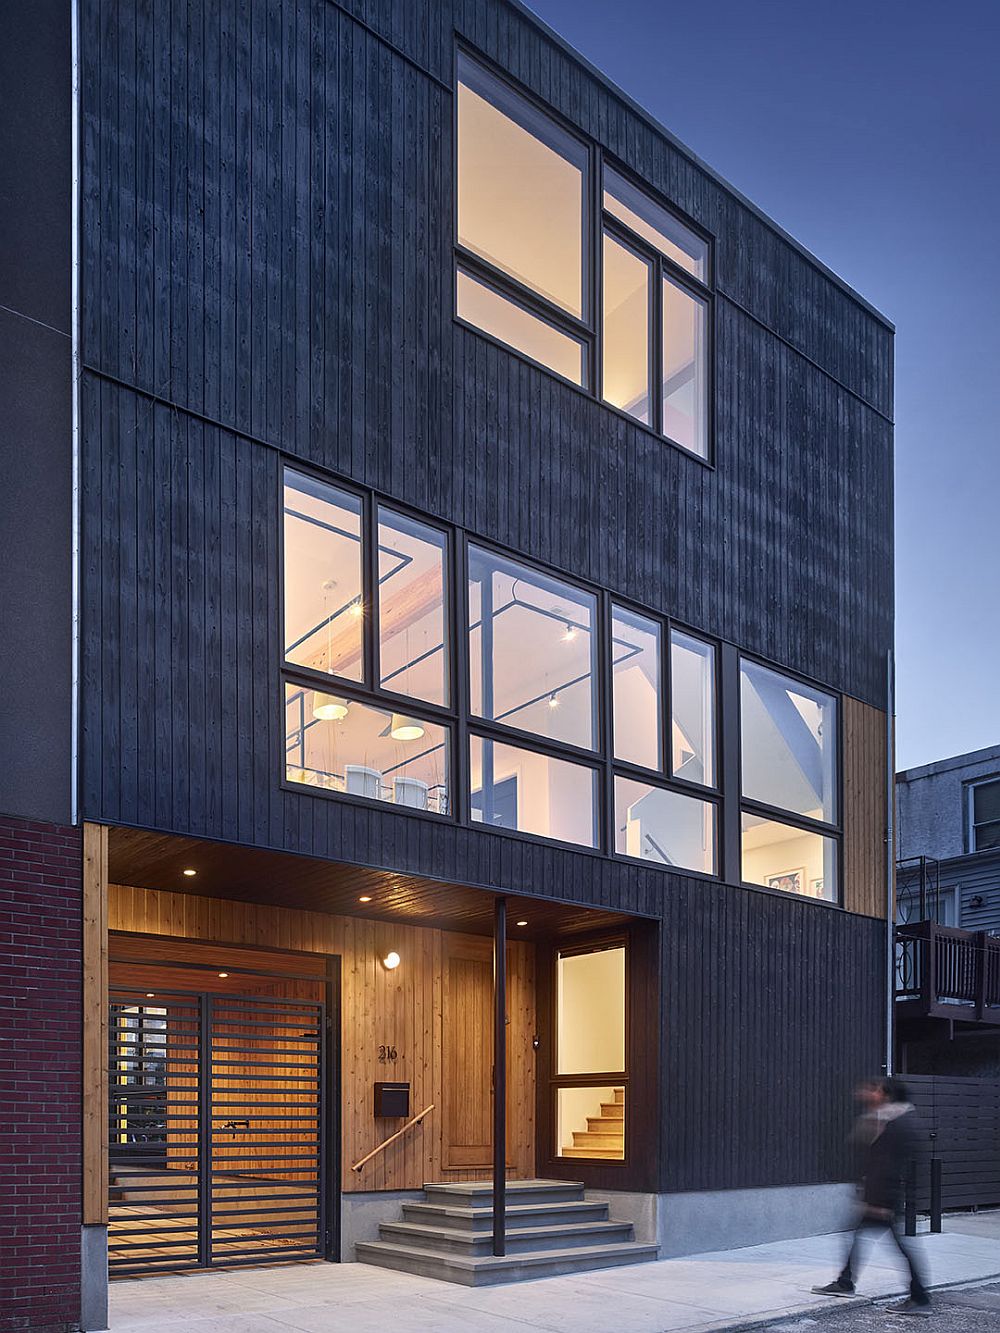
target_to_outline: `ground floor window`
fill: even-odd
[[[599,945],[558,951],[555,962],[556,1020],[553,1090],[555,1106],[555,1153],[557,1157],[624,1161],[625,1157],[627,1065],[626,978],[626,947],[621,940]]]

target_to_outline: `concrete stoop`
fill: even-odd
[[[506,1256],[492,1255],[492,1189],[490,1183],[426,1184],[424,1202],[402,1204],[403,1221],[380,1224],[380,1240],[357,1243],[355,1256],[361,1262],[471,1286],[503,1283],[647,1261],[657,1258],[657,1245],[636,1243],[632,1223],[610,1221],[607,1203],[585,1201],[583,1184],[574,1182],[537,1180],[507,1182]]]

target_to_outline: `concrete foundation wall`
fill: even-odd
[[[633,1222],[637,1241],[657,1241],[663,1258],[841,1231],[849,1226],[855,1191],[850,1184],[826,1184],[772,1188],[668,1194],[586,1191],[586,1198],[609,1203],[611,1218]]]
[[[341,1219],[341,1258],[343,1262],[355,1262],[355,1247],[359,1242],[378,1240],[378,1229],[381,1222],[402,1221],[402,1203],[407,1202],[417,1202],[423,1199],[423,1190],[391,1191],[348,1193],[342,1194]]]

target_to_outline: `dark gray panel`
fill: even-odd
[[[3,151],[0,155],[0,304],[67,333],[70,327],[70,175],[71,171],[70,70],[70,6],[67,0],[34,0],[29,7],[6,5],[0,54],[0,121],[3,125]]]
[[[0,730],[0,812],[67,825],[70,816],[71,736],[71,377],[70,342],[66,336],[0,309],[0,512],[3,558],[0,562]]]

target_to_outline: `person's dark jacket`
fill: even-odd
[[[905,1184],[911,1163],[917,1154],[920,1142],[912,1107],[908,1107],[905,1111],[891,1119],[868,1147],[864,1163],[862,1198],[865,1206],[899,1213],[903,1208]]]

